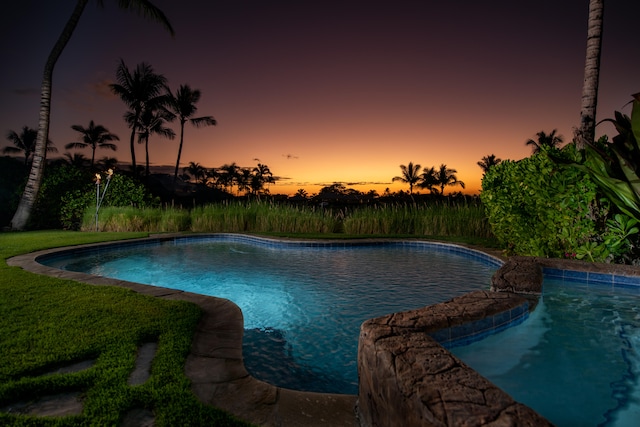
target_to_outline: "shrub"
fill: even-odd
[[[542,148],[541,152],[519,161],[505,161],[489,169],[483,178],[481,198],[494,234],[509,253],[529,256],[562,257],[566,254],[575,254],[581,246],[586,244],[596,236],[606,214],[606,205],[598,204],[596,186],[588,174],[574,167],[562,165],[553,160],[552,156],[571,159],[577,156],[574,144],[570,144],[562,150]]]

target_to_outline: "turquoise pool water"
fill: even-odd
[[[524,323],[469,345],[450,349],[454,354],[516,399],[537,411],[559,427],[598,426],[633,427],[640,425],[640,287],[623,288],[555,279],[545,279],[541,302]]]
[[[217,236],[205,238],[186,238],[150,245],[123,245],[115,249],[52,257],[41,262],[54,267],[225,298],[234,302],[242,309],[245,321],[244,358],[247,369],[255,377],[279,386],[310,391],[357,394],[357,344],[360,325],[364,320],[393,312],[417,308],[444,301],[473,290],[488,289],[491,277],[501,262],[487,255],[455,246],[423,242],[391,242],[383,244],[300,244],[238,236]]]

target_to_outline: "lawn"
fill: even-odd
[[[128,411],[134,408],[144,408],[154,412],[156,426],[244,426],[248,425],[222,411],[200,403],[191,392],[189,381],[184,374],[184,365],[200,310],[196,305],[179,301],[167,301],[138,294],[130,290],[116,287],[96,286],[34,274],[6,264],[6,259],[12,256],[48,248],[146,236],[146,233],[97,233],[58,231],[39,231],[33,232],[0,234],[0,396],[0,408],[18,401],[28,401],[56,393],[80,392],[83,398],[84,409],[81,415],[62,417],[37,417],[0,413],[0,426],[94,426],[117,425]],[[150,378],[143,385],[129,386],[127,380],[135,364],[136,351],[139,345],[151,341],[159,343]],[[44,375],[51,370],[85,360],[96,361],[91,368],[76,373]]]

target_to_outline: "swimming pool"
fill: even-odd
[[[215,235],[179,238],[155,244],[120,245],[115,249],[104,248],[49,257],[40,262],[49,266],[230,299],[242,309],[245,322],[244,356],[246,369],[255,377],[279,386],[300,390],[357,394],[357,345],[360,323],[369,318],[441,302],[473,290],[488,289],[491,277],[502,261],[485,254],[457,246],[426,242],[302,242],[280,241],[237,235]]]
[[[613,287],[602,284],[572,281],[546,277],[543,284],[543,294],[537,307],[522,324],[463,347],[454,347],[449,350],[517,400],[534,409],[559,427],[588,426],[637,426],[640,419],[640,287]]]

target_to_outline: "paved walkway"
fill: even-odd
[[[193,391],[200,401],[223,409],[246,421],[262,426],[309,426],[354,427],[359,426],[355,411],[357,396],[349,395],[300,392],[277,387],[255,379],[246,371],[242,358],[242,339],[244,328],[242,313],[238,306],[228,300],[180,291],[56,269],[39,264],[34,260],[39,256],[56,250],[46,250],[18,256],[8,259],[7,263],[37,274],[42,274],[97,285],[107,285],[125,287],[139,293],[169,300],[182,300],[196,303],[203,309],[203,315],[196,329],[190,353],[185,363],[185,373],[191,382]]]

